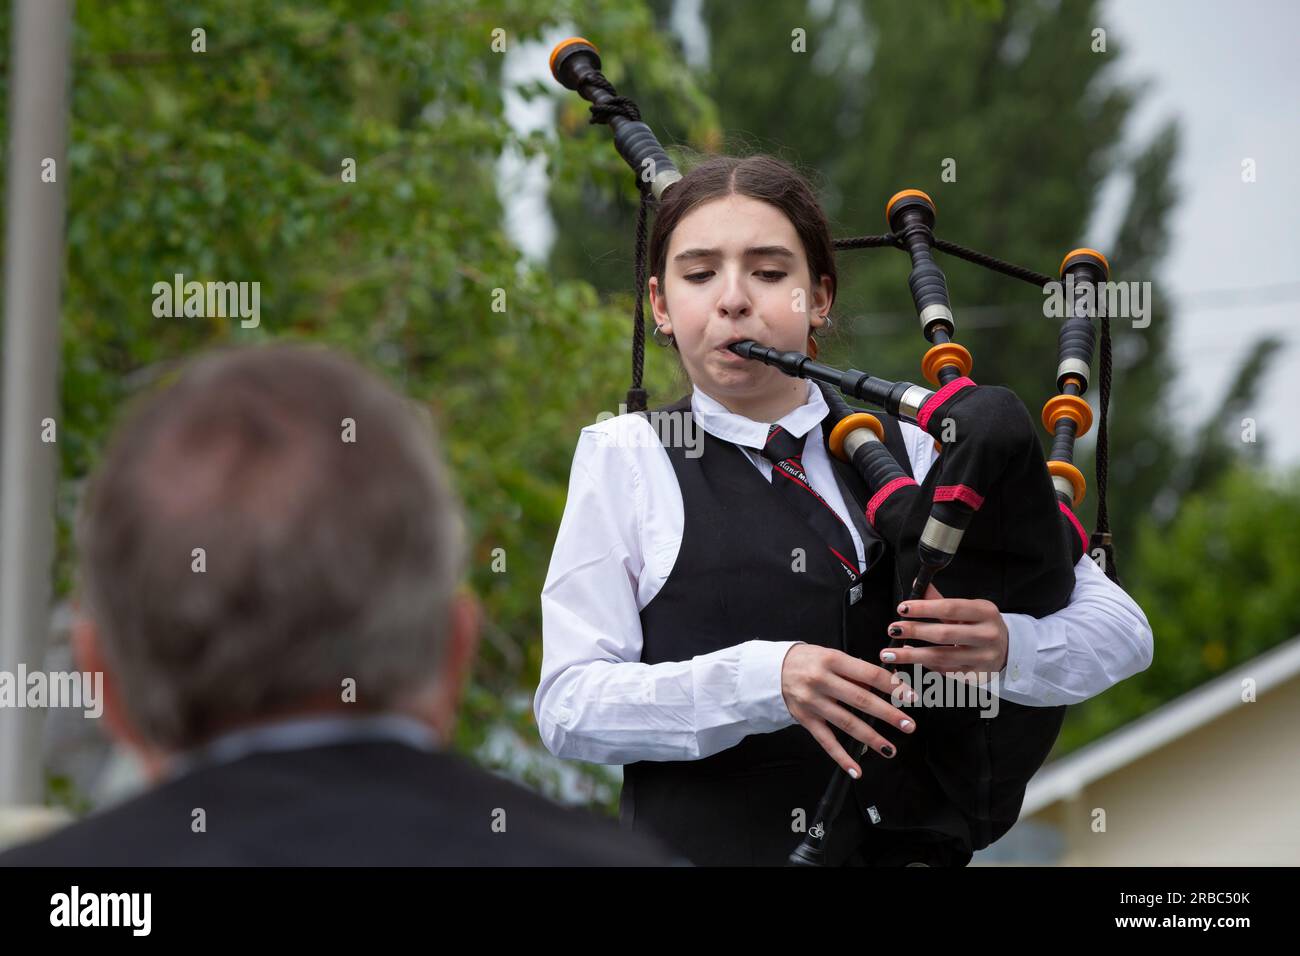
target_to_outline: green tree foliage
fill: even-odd
[[[602,409],[614,410],[629,380],[624,349],[629,297],[601,299],[585,278],[559,278],[522,258],[503,230],[495,164],[506,149],[527,158],[546,155],[559,183],[588,179],[590,151],[564,136],[515,134],[504,112],[503,52],[581,18],[653,80],[704,102],[640,4],[620,0],[536,4],[520,0],[299,0],[222,2],[125,0],[76,5],[68,169],[67,265],[62,334],[61,502],[57,588],[64,595],[72,588],[69,521],[78,493],[125,401],[205,346],[283,338],[312,340],[346,350],[432,411],[468,513],[473,544],[471,584],[486,606],[483,649],[460,728],[460,746],[482,753],[491,732],[513,729],[529,744],[540,747],[529,709],[540,658],[540,592],[564,501],[576,433]],[[187,280],[260,282],[260,326],[243,329],[238,319],[155,317],[153,286],[178,274]],[[7,3],[0,14],[0,36],[7,40],[11,17]],[[355,160],[355,183],[344,180],[347,159]],[[196,51],[195,29],[203,29],[205,52]]]
[[[1185,496],[1174,519],[1165,525],[1146,517],[1131,563],[1135,582],[1130,591],[1146,613],[1156,636],[1156,652],[1150,668],[1093,699],[1071,708],[1058,748],[1064,752],[1087,742],[1245,662],[1300,631],[1300,565],[1295,558],[1295,543],[1300,540],[1300,475],[1270,479],[1239,464],[1221,473],[1210,486]]]

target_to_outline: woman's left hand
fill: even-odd
[[[931,583],[926,592],[925,599],[902,601],[897,609],[902,618],[889,626],[889,637],[901,640],[917,640],[939,645],[932,647],[888,647],[881,651],[882,664],[919,664],[931,670],[954,675],[974,671],[989,675],[1001,672],[1006,665],[1008,652],[1008,630],[999,610],[992,602],[980,599],[946,599]],[[938,619],[939,624],[907,619],[926,618]],[[977,679],[981,684],[988,680],[988,675]]]

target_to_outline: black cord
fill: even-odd
[[[644,324],[643,293],[646,283],[646,255],[649,196],[644,190],[640,195],[637,215],[634,277],[634,316],[632,338],[632,384],[627,393],[626,407],[628,412],[644,411],[647,407],[647,393],[643,386],[644,346]]]
[[[645,335],[643,294],[646,283],[646,254],[649,193],[644,184],[638,183],[640,187],[640,199],[637,212],[634,275],[634,310],[632,334],[632,381],[626,396],[626,412],[644,411],[647,407],[647,393],[643,386],[644,350]],[[611,98],[602,103],[590,105],[590,124],[609,124],[613,118],[620,117],[639,122],[641,118],[639,107],[630,97],[616,95],[616,90],[600,70],[589,74],[587,82],[609,94]]]
[[[1039,287],[1056,280],[1049,276],[996,258],[949,241],[935,237],[932,242],[933,248]],[[881,235],[872,235],[846,238],[834,240],[834,247],[839,250],[885,247],[889,246],[902,247],[902,240],[892,232]]]
[[[1101,548],[1104,561],[1103,571],[1116,585],[1120,584],[1114,553],[1113,539],[1110,532],[1107,497],[1108,479],[1108,411],[1112,380],[1112,346],[1110,332],[1110,316],[1106,314],[1101,317],[1100,363],[1100,419],[1096,455],[1096,468],[1098,488],[1098,505],[1096,525],[1092,546]]]

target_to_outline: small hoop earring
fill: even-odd
[[[655,343],[661,347],[666,348],[670,346],[673,340],[672,334],[664,334],[661,326],[656,325],[652,333],[652,337]]]

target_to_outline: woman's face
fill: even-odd
[[[730,342],[746,338],[785,351],[805,351],[810,327],[822,326],[830,303],[830,278],[823,277],[812,287],[809,264],[794,226],[778,208],[753,198],[732,194],[697,206],[679,221],[669,241],[662,288],[654,275],[648,282],[656,324],[675,337],[683,364],[693,384],[723,403],[748,403],[776,392],[803,390],[804,384],[761,362],[744,359],[724,348]]]

